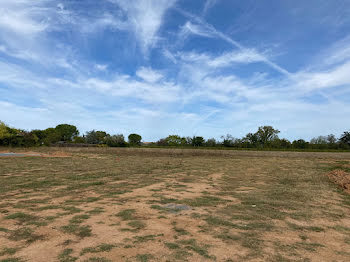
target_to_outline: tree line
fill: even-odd
[[[270,126],[265,126],[259,127],[255,133],[248,133],[244,138],[236,138],[231,135],[222,136],[220,141],[213,138],[205,139],[200,136],[186,137],[182,137],[178,135],[170,135],[155,142],[149,143],[142,143],[142,137],[138,134],[129,134],[127,142],[122,134],[111,135],[104,131],[91,130],[82,135],[80,133],[76,126],[67,124],[62,124],[58,125],[54,128],[48,128],[44,130],[37,129],[29,131],[13,128],[0,121],[0,146],[24,147],[45,146],[50,146],[60,144],[74,144],[116,147],[137,146],[178,147],[220,147],[239,148],[286,149],[309,149],[332,150],[346,150],[350,149],[350,132],[344,132],[338,139],[332,134],[325,136],[319,136],[307,141],[301,139],[290,141],[284,138],[279,138],[280,131]]]

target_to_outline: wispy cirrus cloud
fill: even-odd
[[[237,41],[233,39],[229,36],[219,31],[213,26],[207,23],[201,18],[195,15],[189,13],[181,9],[177,8],[176,10],[177,10],[186,17],[196,22],[197,23],[194,27],[191,22],[188,22],[184,25],[190,24],[191,26],[187,31],[200,36],[209,37],[215,37],[225,41],[229,43],[235,47],[243,51],[249,50],[249,48],[247,48],[241,44]],[[290,77],[290,73],[285,69],[273,62],[269,59],[262,55],[260,56],[264,58],[264,62],[271,67],[282,74]],[[185,35],[187,37],[188,35],[179,33],[181,37]],[[195,28],[194,31],[190,29]]]
[[[45,0],[32,1],[26,0],[13,1],[7,0],[3,0],[0,5],[0,27],[3,32],[14,34],[27,35],[34,35],[41,32],[45,31],[48,26],[48,22],[45,13]]]
[[[159,37],[157,34],[161,26],[162,26],[163,18],[167,10],[175,4],[176,0],[110,0],[110,1],[119,5],[127,14],[129,23],[131,24],[134,32],[141,45],[143,51],[147,52],[149,48],[155,45],[159,39]]]
[[[178,56],[184,61],[196,63],[201,63],[210,67],[216,68],[225,67],[229,66],[235,63],[241,63],[246,64],[260,62],[265,62],[266,58],[257,52],[253,49],[245,49],[243,50],[228,52],[218,56],[214,56],[209,54],[201,54],[192,52],[190,53],[180,53]]]
[[[216,4],[218,4],[216,3],[220,0],[206,0],[205,4],[203,9],[202,16],[205,16],[209,10],[211,8]]]

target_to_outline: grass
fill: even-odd
[[[73,262],[77,260],[78,259],[77,257],[73,257],[71,254],[73,253],[73,249],[64,249],[63,251],[58,257],[59,262]]]
[[[13,241],[19,241],[24,240],[28,243],[32,243],[39,240],[41,240],[45,237],[42,235],[40,235],[33,232],[35,231],[30,228],[22,227],[24,228],[21,228],[11,231],[8,238]]]
[[[83,261],[86,262],[112,262],[112,261],[106,258],[100,257],[91,257]]]
[[[212,259],[216,258],[214,257],[209,255],[207,249],[207,247],[198,245],[196,240],[194,239],[189,239],[187,240],[182,240],[177,243],[179,243],[185,247],[187,249],[193,251],[201,256],[205,257],[204,258]]]
[[[21,212],[16,212],[18,213],[14,213],[5,217],[5,219],[12,219],[16,220],[21,224],[34,224],[38,222],[39,218],[39,217],[32,215]]]
[[[36,261],[33,256],[41,245],[35,245],[36,240],[43,243],[58,234],[65,237],[57,247],[62,253],[47,252],[48,261],[110,261],[170,261],[263,261],[306,261],[310,257],[321,262],[325,255],[337,261],[350,261],[349,253],[344,246],[349,245],[350,241],[346,214],[350,213],[350,197],[329,181],[325,174],[336,167],[345,170],[350,162],[350,155],[346,153],[316,153],[201,150],[114,148],[40,148],[36,150],[48,153],[63,149],[71,158],[0,158],[0,224],[0,242],[6,244],[0,251],[1,259],[21,259],[12,257],[24,252],[30,260]],[[110,243],[115,238],[125,239],[120,245]],[[335,242],[336,250],[327,247],[329,239]],[[108,259],[101,256],[107,252]]]
[[[119,212],[116,216],[120,217],[123,220],[132,220],[136,218],[134,218],[135,210],[136,209],[126,209],[124,210]]]
[[[87,253],[93,253],[108,252],[112,250],[116,246],[112,244],[108,244],[104,243],[94,247],[88,247],[83,249],[80,254],[81,256]]]
[[[10,255],[14,255],[19,249],[20,248],[11,248],[3,247],[0,251],[0,256]]]
[[[153,258],[154,257],[150,254],[138,254],[136,257],[138,261],[142,262],[146,262]]]
[[[62,226],[61,228],[64,233],[66,233],[73,234],[81,238],[89,237],[92,236],[91,231],[91,227],[88,225],[80,226],[76,224],[69,224],[65,226]]]
[[[19,262],[24,261],[22,259],[18,258],[6,258],[4,259],[0,259],[0,262]]]

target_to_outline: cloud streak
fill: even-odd
[[[212,37],[216,37],[221,39],[232,45],[237,48],[245,52],[246,51],[250,49],[245,47],[237,41],[233,39],[229,36],[217,30],[211,25],[202,20],[200,17],[196,16],[185,11],[181,9],[177,8],[176,10],[178,11],[186,17],[191,20],[195,21],[198,24],[194,26],[191,26],[197,29],[195,30],[189,30],[193,33],[202,36]],[[284,75],[288,76],[292,75],[285,69],[273,62],[268,59],[269,58],[264,57],[264,62],[272,68]],[[200,32],[210,32],[210,35],[206,34],[205,35]]]

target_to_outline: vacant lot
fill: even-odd
[[[86,148],[88,149],[45,149],[46,157],[0,157],[0,261],[142,261],[350,261],[350,197],[329,180],[326,174],[335,169],[350,171],[350,153],[301,153],[187,150]]]

